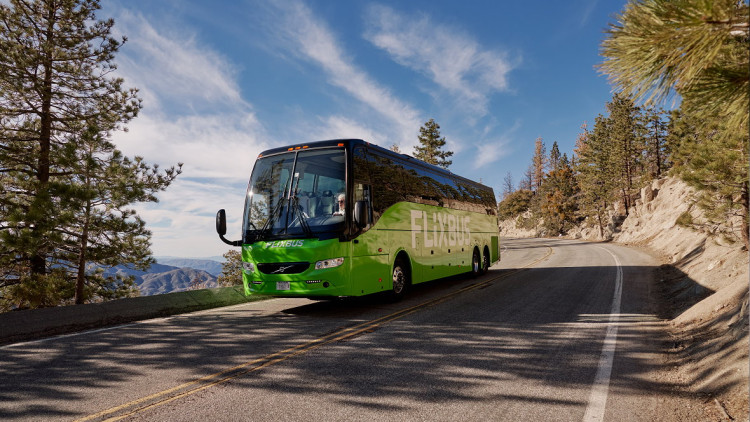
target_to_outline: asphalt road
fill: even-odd
[[[479,279],[457,278],[416,286],[405,300],[394,304],[375,297],[320,303],[303,299],[276,299],[0,347],[0,420],[255,420],[302,420],[339,421],[367,420],[558,421],[685,420],[686,397],[679,386],[665,380],[663,322],[655,316],[652,287],[657,261],[641,251],[616,245],[560,240],[504,240],[502,261]]]

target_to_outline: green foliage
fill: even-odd
[[[642,164],[641,160],[644,148],[644,143],[641,135],[643,130],[638,124],[640,120],[640,109],[634,105],[632,100],[615,94],[611,102],[607,103],[609,114],[606,131],[606,140],[609,144],[610,163],[613,174],[609,175],[617,182],[615,188],[619,193],[625,209],[625,215],[628,215],[633,193],[637,189],[636,180],[641,174]]]
[[[242,284],[242,259],[240,251],[232,249],[223,254],[223,256],[226,260],[222,265],[222,271],[217,280],[218,286],[233,286]]]
[[[609,76],[610,81],[627,95],[644,100],[663,101],[675,92],[683,97],[685,107],[706,116],[718,116],[726,120],[729,127],[748,127],[748,91],[750,84],[748,37],[748,5],[746,1],[728,0],[631,0],[608,31],[608,36],[602,43],[602,55],[606,58],[599,68]]]
[[[609,150],[611,146],[608,141],[609,137],[609,120],[600,114],[596,119],[594,128],[591,132],[586,125],[582,126],[583,131],[577,140],[575,153],[577,164],[575,169],[580,190],[580,194],[577,198],[580,214],[585,218],[592,218],[598,227],[600,236],[603,236],[604,225],[607,207],[611,204],[615,191],[615,179],[613,175],[614,167]]]
[[[536,192],[527,201],[532,217],[520,222],[528,228],[539,228],[540,222],[548,232],[564,232],[568,224],[579,218],[591,218],[602,236],[610,208],[614,202],[622,202],[626,216],[640,188],[670,169],[698,190],[698,202],[709,224],[724,229],[736,220],[741,227],[732,227],[736,235],[750,248],[748,229],[750,218],[748,184],[749,160],[748,111],[750,80],[747,1],[721,0],[634,0],[629,3],[601,46],[605,60],[600,67],[620,90],[607,105],[608,116],[598,115],[592,129],[584,125],[577,141],[571,164],[554,145],[546,162],[542,138],[537,139],[534,155],[522,182],[523,187]],[[633,100],[663,100],[674,94],[682,96],[681,109],[672,112],[668,122],[663,111],[648,107],[637,107]],[[679,218],[679,223],[694,227],[696,223],[688,213]],[[500,207],[509,216],[510,201]],[[568,166],[571,173],[559,170]]]
[[[74,294],[74,287],[68,280],[67,274],[63,271],[58,269],[54,269],[49,274],[43,275],[37,275],[35,274],[22,276],[19,281],[5,288],[0,296],[0,311],[8,311],[14,309],[23,309],[56,306],[70,300]]]
[[[659,126],[652,124],[646,131],[648,158],[646,165],[651,177],[659,176],[663,164],[660,149],[667,154],[671,150],[676,173],[700,191],[699,204],[707,213],[708,219],[719,225],[732,216],[741,216],[740,236],[748,247],[748,114],[750,91],[749,7],[746,1],[726,0],[644,0],[629,2],[616,24],[612,25],[602,45],[602,53],[605,59],[600,68],[624,94],[645,101],[662,101],[675,93],[682,97],[681,112],[673,113],[665,145],[659,141]]]
[[[556,171],[560,169],[561,161],[561,155],[557,141],[554,141],[550,152],[549,161],[549,166],[551,171]]]
[[[540,137],[535,140],[535,151],[532,160],[531,168],[533,181],[532,182],[532,189],[537,192],[541,187],[547,167],[548,161],[546,154],[546,147],[542,138]]]
[[[92,270],[95,265],[130,265],[138,269],[150,266],[150,233],[129,205],[135,202],[156,201],[155,193],[166,188],[181,170],[172,168],[162,172],[138,159],[124,158],[109,140],[110,135],[136,116],[142,105],[135,89],[124,90],[122,79],[111,77],[114,56],[124,41],[110,37],[113,20],[96,20],[95,12],[100,6],[97,0],[11,0],[9,4],[0,4],[0,92],[0,205],[0,298],[19,307],[49,306],[74,300],[78,303],[132,295],[136,292],[131,280],[106,277]]]
[[[442,148],[446,145],[445,137],[440,138],[440,127],[432,118],[420,128],[419,141],[420,145],[415,147],[415,157],[427,163],[439,166],[447,169],[453,162],[447,159],[454,154],[452,151],[443,151]]]
[[[743,132],[727,127],[728,122],[716,117],[708,117],[698,114],[674,112],[672,126],[675,133],[671,135],[675,144],[674,160],[678,164],[675,168],[675,173],[692,186],[698,189],[698,204],[704,211],[709,222],[718,225],[726,223],[731,217],[739,217],[742,224],[734,233],[748,246],[748,178],[750,154],[750,140],[747,132]]]
[[[155,193],[166,188],[180,172],[180,168],[170,168],[160,173],[157,166],[148,166],[139,156],[132,159],[125,157],[95,128],[89,128],[77,142],[79,160],[74,173],[70,176],[69,183],[75,191],[74,220],[65,228],[64,245],[59,255],[61,265],[69,265],[72,273],[76,273],[76,303],[81,303],[92,298],[115,298],[132,294],[131,289],[119,289],[124,281],[103,277],[87,270],[87,263],[109,266],[128,264],[136,269],[145,270],[154,262],[150,255],[150,232],[145,228],[145,223],[129,206],[136,202],[156,202]]]
[[[667,123],[664,119],[665,111],[652,108],[647,108],[642,112],[640,125],[643,130],[644,148],[643,164],[646,175],[651,179],[657,179],[664,175],[665,171],[671,167],[670,159],[671,151],[671,146],[668,141],[668,130]]]
[[[531,190],[520,189],[507,195],[500,203],[498,209],[498,214],[501,219],[506,219],[515,217],[525,212],[529,209],[532,197],[535,195]]]
[[[575,198],[579,189],[572,169],[569,164],[561,161],[557,169],[549,172],[542,186],[541,195],[540,214],[544,222],[544,227],[552,234],[563,234],[575,223],[578,206]]]

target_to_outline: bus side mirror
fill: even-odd
[[[226,214],[224,209],[220,209],[217,213],[216,218],[216,230],[221,240],[225,243],[232,246],[242,246],[242,240],[236,241],[229,241],[224,237],[227,231],[226,226]]]
[[[217,213],[216,218],[216,230],[220,237],[226,235],[226,214],[224,209],[220,209]]]
[[[369,223],[369,215],[368,202],[363,200],[359,201],[356,201],[354,208],[354,219],[355,223],[358,228],[362,228],[366,227]]]

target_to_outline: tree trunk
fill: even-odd
[[[78,257],[75,299],[75,304],[83,304],[85,300],[84,295],[85,279],[85,275],[87,259],[87,246],[88,242],[90,218],[89,218],[91,211],[91,204],[89,200],[86,207],[85,218],[80,243],[80,248]]]
[[[750,215],[750,194],[748,184],[744,183],[743,185],[741,197],[742,212],[741,213],[742,220],[741,227],[742,232],[741,236],[746,249],[750,251],[750,237],[748,219]]]
[[[37,177],[38,183],[36,198],[43,197],[48,203],[40,205],[37,201],[37,206],[53,206],[48,196],[49,182],[52,123],[52,92],[53,88],[52,79],[53,70],[52,65],[52,53],[48,48],[44,62],[44,75],[41,96],[42,103],[40,119],[41,125],[39,143],[40,148],[38,160]],[[30,269],[31,275],[46,275],[46,255],[41,244],[36,244],[30,259]],[[48,41],[53,37],[55,20],[54,10],[49,10],[48,15],[46,36]],[[32,222],[34,234],[33,238],[37,240],[43,236],[41,222]],[[42,215],[46,215],[50,210],[46,210]]]

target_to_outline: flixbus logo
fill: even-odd
[[[266,247],[269,248],[280,248],[297,247],[301,247],[305,244],[303,240],[288,240],[284,241],[267,242]]]
[[[461,217],[446,212],[432,213],[428,216],[426,211],[411,210],[411,233],[412,247],[416,249],[417,237],[421,231],[424,239],[424,247],[456,246],[469,245],[471,234],[469,225],[470,221],[470,217],[466,216]]]

